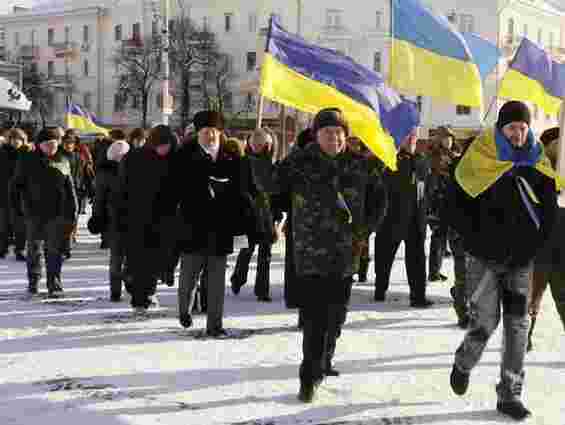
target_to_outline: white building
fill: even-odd
[[[288,31],[301,33],[306,39],[341,52],[387,76],[390,21],[389,0],[353,0],[349,2],[327,0],[182,0],[186,11],[197,25],[205,26],[216,34],[221,50],[231,56],[232,76],[233,112],[248,110],[253,114],[261,55],[265,44],[265,31],[269,14],[277,13]],[[49,7],[32,11],[0,16],[0,26],[6,29],[6,45],[12,60],[28,51],[43,72],[52,74],[58,82],[66,75],[72,75],[79,89],[72,96],[98,114],[105,122],[137,124],[137,115],[116,111],[114,99],[116,84],[111,56],[121,39],[132,38],[134,33],[151,34],[153,13],[158,0],[47,0]],[[438,11],[444,14],[462,31],[473,31],[499,45],[504,51],[507,58],[511,57],[522,36],[526,35],[558,56],[565,52],[565,38],[562,33],[565,13],[547,2],[538,0],[425,0]],[[441,104],[426,98],[420,99],[423,125],[428,128],[448,124],[462,128],[477,128],[497,93],[497,73],[500,77],[505,70],[501,66],[484,84],[485,106],[482,110]],[[555,118],[546,116],[534,108],[535,127],[539,130],[555,123]],[[151,121],[157,121],[160,116],[157,101],[151,99]],[[57,118],[64,103],[64,94],[60,96],[52,118]],[[486,121],[492,121],[496,115],[495,104]]]

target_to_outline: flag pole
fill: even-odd
[[[560,125],[558,147],[558,152],[556,164],[556,169],[557,173],[561,176],[565,176],[565,107],[564,109],[565,103],[562,103],[560,114]],[[565,194],[561,193],[558,197],[558,203],[560,207],[565,207]],[[565,102],[565,99],[562,101]]]
[[[263,113],[264,97],[261,93],[260,83],[259,86],[259,95],[260,95],[258,104],[257,108],[257,112],[256,129],[260,129],[262,125]],[[272,22],[274,16],[270,15],[269,20],[269,24],[266,43],[265,46],[265,51],[267,53],[270,40],[272,28]],[[263,57],[263,63],[264,61],[264,55]]]

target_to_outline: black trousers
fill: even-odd
[[[428,271],[429,275],[440,273],[445,255],[447,245],[449,228],[442,223],[438,223],[431,226],[432,231],[430,245],[428,263]]]
[[[254,294],[258,297],[265,297],[269,295],[270,289],[270,270],[271,254],[272,244],[259,244],[257,262],[257,271],[254,289]],[[232,278],[233,279],[242,285],[246,283],[249,269],[249,265],[255,249],[256,244],[250,244],[249,248],[242,248],[239,252]]]
[[[401,242],[405,242],[405,262],[408,282],[410,290],[410,299],[414,301],[419,301],[425,299],[427,278],[426,271],[426,261],[425,246],[426,232],[418,222],[415,218],[410,224],[405,237],[393,234],[385,229],[377,234],[375,238],[375,260],[374,264],[375,274],[375,295],[383,296],[389,288],[391,271],[395,256]]]
[[[336,348],[337,340],[341,334],[342,327],[345,323],[351,291],[352,279],[348,277],[340,283],[345,286],[344,299],[308,303],[300,308],[300,314],[303,320],[303,359],[300,367],[299,374],[301,382],[313,383],[322,380],[326,371],[331,367]]]

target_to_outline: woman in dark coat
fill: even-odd
[[[147,142],[142,148],[129,152],[121,163],[120,176],[120,198],[119,227],[124,236],[129,275],[131,276],[131,304],[137,313],[142,313],[152,304],[156,304],[155,291],[158,276],[165,268],[175,241],[173,237],[176,210],[174,173],[172,167],[173,153],[176,147],[176,137],[168,126],[160,125],[151,130]]]

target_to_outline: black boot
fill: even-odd
[[[300,389],[297,398],[301,401],[305,403],[310,403],[314,401],[319,386],[322,381],[319,380],[315,381],[300,381]]]
[[[38,283],[39,279],[34,277],[35,278],[30,278],[28,284],[28,293],[33,294],[37,294],[38,292]]]
[[[47,280],[48,298],[59,298],[63,296],[63,290],[60,279],[58,276],[49,276],[48,275]]]
[[[369,258],[361,258],[360,261],[358,276],[358,282],[362,283],[367,281],[368,268],[370,260]]]
[[[503,402],[499,401],[497,404],[497,411],[510,417],[515,420],[519,421],[524,419],[531,415],[531,413],[523,404],[520,400],[515,400],[511,401],[507,401]]]
[[[470,375],[466,373],[461,372],[454,363],[451,373],[450,378],[450,384],[455,394],[460,395],[464,395],[468,388]]]

